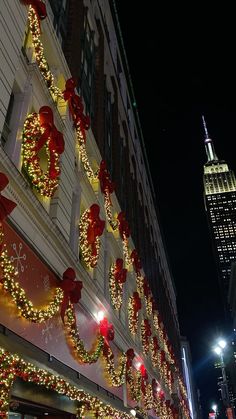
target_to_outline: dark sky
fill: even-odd
[[[217,401],[216,372],[213,367],[212,345],[217,336],[224,331],[222,327],[223,319],[222,306],[219,296],[216,273],[208,230],[203,198],[203,165],[206,161],[201,120],[201,113],[205,115],[210,135],[214,141],[216,152],[219,158],[225,159],[231,168],[236,171],[235,139],[236,135],[236,68],[234,63],[236,47],[235,36],[230,16],[233,16],[233,11],[216,5],[207,14],[204,4],[191,2],[191,8],[181,10],[179,3],[176,9],[168,2],[161,6],[155,3],[157,8],[154,13],[154,2],[131,2],[133,10],[127,8],[127,1],[117,0],[118,12],[131,73],[151,171],[155,189],[164,238],[176,287],[179,318],[181,331],[190,341],[193,360],[193,367],[197,384],[201,392],[205,418],[212,400]]]

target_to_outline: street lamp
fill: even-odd
[[[216,417],[217,415],[217,405],[215,404],[212,405],[212,409],[214,412]]]
[[[217,340],[217,344],[213,349],[216,354],[220,356],[220,365],[222,373],[221,392],[223,402],[227,409],[231,407],[231,405],[229,397],[228,383],[226,373],[224,361],[223,356],[223,351],[227,345],[226,341],[222,339]],[[213,407],[212,405],[212,409],[215,411]]]

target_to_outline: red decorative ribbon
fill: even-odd
[[[50,157],[49,178],[54,179],[58,177],[60,173],[60,170],[56,168],[56,162],[55,153],[62,154],[64,151],[64,141],[63,134],[57,130],[54,124],[53,117],[53,112],[51,108],[47,106],[40,107],[39,114],[40,124],[44,131],[37,143],[34,149],[37,154],[41,150],[49,139],[48,145],[50,153]]]
[[[27,5],[31,5],[35,11],[36,14],[39,21],[45,19],[47,16],[46,6],[45,3],[40,0],[21,0],[23,4]]]
[[[115,270],[114,275],[115,279],[118,283],[123,284],[126,282],[127,271],[128,270],[123,268],[123,260],[119,258],[116,261],[115,266]]]
[[[66,311],[67,309],[70,301],[72,304],[78,303],[81,297],[81,291],[83,287],[83,285],[82,281],[75,281],[76,277],[75,270],[69,266],[63,274],[63,279],[61,282],[61,288],[63,289],[64,293],[64,297],[61,306],[61,317],[64,323],[65,310]]]
[[[124,236],[128,238],[130,235],[130,230],[129,225],[125,217],[125,213],[124,212],[120,212],[117,217],[117,218],[119,222],[119,230],[121,238],[123,239]]]
[[[148,297],[150,293],[150,289],[148,281],[146,277],[144,278],[143,287],[143,291],[146,298],[148,298]]]
[[[7,177],[4,173],[0,172],[0,222],[1,222],[13,211],[17,204],[16,203],[1,195],[1,193],[5,188],[8,185],[9,181]]]
[[[133,295],[133,306],[134,312],[134,316],[135,318],[137,313],[142,307],[141,300],[139,295],[138,292],[134,292]]]
[[[104,319],[100,321],[100,334],[104,337],[105,341],[106,344],[109,345],[109,341],[112,341],[114,338],[114,328],[112,324],[108,322],[107,318],[105,317]]]
[[[100,211],[100,209],[99,205],[95,204],[94,204],[90,207],[89,218],[89,224],[87,234],[87,240],[90,245],[91,245],[92,251],[92,256],[96,256],[97,254],[96,242],[96,238],[102,235],[105,225],[105,221],[100,219],[99,215]]]
[[[142,268],[141,261],[138,255],[138,253],[136,249],[134,249],[131,253],[130,257],[132,261],[134,269],[136,273],[139,273],[141,268]]]
[[[65,102],[66,101],[68,101],[69,107],[69,111],[75,125],[75,126],[79,126],[80,129],[82,133],[85,142],[86,138],[85,130],[88,130],[90,126],[90,120],[89,116],[85,115],[84,116],[83,110],[84,112],[84,107],[81,99],[80,96],[75,93],[76,84],[73,78],[71,78],[66,81],[65,89],[63,93]]]
[[[135,358],[135,353],[133,349],[134,348],[129,348],[126,352],[127,361],[126,362],[126,370],[127,372],[129,368],[131,368],[133,362],[134,356]]]
[[[100,168],[98,173],[98,177],[100,181],[100,185],[102,193],[104,194],[107,192],[109,195],[113,193],[115,188],[115,186],[114,182],[111,181],[109,173],[106,167],[106,163],[103,159],[100,164]],[[111,204],[111,201],[110,202]]]

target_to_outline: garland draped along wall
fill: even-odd
[[[40,20],[47,16],[44,3],[39,0],[23,0],[29,7],[28,20],[37,64],[54,101],[59,99],[67,102],[76,133],[81,160],[85,171],[90,181],[99,180],[101,191],[104,195],[104,207],[107,220],[114,231],[118,229],[123,245],[123,259],[118,259],[110,266],[109,285],[112,304],[115,310],[119,310],[122,304],[123,286],[126,280],[127,268],[132,267],[136,280],[136,290],[129,299],[128,306],[129,329],[132,334],[137,334],[140,308],[144,308],[147,318],[143,318],[141,325],[141,336],[144,354],[153,362],[154,371],[157,366],[165,387],[171,395],[174,391],[173,369],[178,376],[177,382],[181,395],[181,406],[184,417],[188,419],[187,394],[177,363],[147,281],[142,272],[142,266],[136,249],[130,250],[129,245],[130,229],[124,213],[120,212],[115,219],[113,215],[111,195],[114,191],[114,185],[111,180],[104,161],[101,162],[99,170],[93,171],[86,152],[86,133],[90,125],[89,117],[85,115],[82,100],[76,93],[73,79],[67,80],[64,92],[57,87],[44,54],[44,49],[41,39]],[[132,364],[133,359],[130,355],[131,347],[126,353],[122,353],[115,369],[114,356],[109,342],[114,339],[114,328],[105,318],[99,323],[94,345],[90,351],[86,350],[83,342],[80,338],[73,307],[80,299],[82,286],[73,278],[64,276],[60,286],[56,288],[51,303],[44,309],[35,308],[18,282],[4,243],[4,231],[1,227],[0,238],[0,260],[2,271],[1,282],[3,291],[10,294],[22,317],[32,322],[39,323],[56,315],[60,311],[68,341],[73,347],[79,362],[91,364],[102,358],[105,365],[105,371],[111,386],[120,386],[126,381],[132,399],[142,402],[146,410],[154,408],[161,417],[175,418],[174,406],[165,397],[162,388],[155,392],[148,379],[144,365],[135,369]],[[38,114],[34,113],[27,117],[24,125],[22,139],[23,164],[32,184],[41,194],[49,197],[53,196],[58,185],[60,171],[59,164],[59,156],[64,152],[64,142],[62,134],[56,128],[53,121],[53,111],[48,107],[41,107]],[[99,218],[100,207],[94,203],[89,209],[85,210],[80,219],[79,228],[81,253],[86,266],[91,269],[96,267],[99,257],[100,239],[105,227],[105,221]],[[13,355],[7,355],[2,349],[2,360],[9,369],[6,359],[16,359],[17,366],[11,379],[6,378],[8,387],[19,371],[22,378],[30,379],[32,366],[28,367],[26,363]],[[40,166],[40,150],[45,150],[48,170],[44,173]],[[94,397],[93,404],[88,397],[87,405],[90,410],[92,404],[102,408]],[[26,372],[22,373],[18,363],[23,364]],[[1,391],[6,395],[6,387],[2,386]],[[6,211],[5,217],[1,216],[1,221],[12,211]],[[114,413],[114,417],[120,418],[119,413]],[[48,381],[54,380],[49,373]],[[1,406],[7,406],[6,400]]]

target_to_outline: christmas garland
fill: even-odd
[[[138,313],[142,306],[141,304],[141,300],[138,293],[139,292],[135,292],[134,291],[133,296],[129,297],[128,306],[128,317],[129,329],[131,334],[134,335],[137,333],[138,327]]]
[[[44,55],[44,48],[42,43],[40,39],[41,33],[40,25],[38,17],[38,14],[35,9],[32,5],[30,5],[28,14],[29,24],[30,29],[32,36],[32,40],[35,52],[36,61],[40,71],[52,96],[55,102],[59,98],[57,97],[63,98],[62,92],[59,88],[55,86],[54,80],[54,76],[50,70],[46,59]]]
[[[123,299],[123,287],[126,280],[127,270],[123,268],[123,261],[122,259],[118,259],[117,258],[116,263],[112,264],[110,269],[109,276],[109,288],[111,300],[112,304],[115,309],[115,310],[119,310],[121,308]]]
[[[60,173],[59,164],[59,156],[64,150],[64,142],[62,134],[57,130],[53,123],[53,115],[51,109],[48,107],[43,107],[39,109],[39,114],[35,113],[29,115],[25,121],[22,135],[23,145],[22,143],[23,164],[28,174],[33,186],[37,189],[40,194],[44,196],[51,197],[54,193],[58,186],[58,178]],[[40,165],[40,158],[38,154],[41,149],[45,149],[47,157],[47,170],[44,172]]]
[[[117,370],[116,370],[114,362],[114,356],[112,351],[108,345],[104,345],[103,353],[103,357],[105,362],[105,367],[106,375],[110,383],[113,387],[119,387],[125,383],[126,377],[126,369],[127,357],[125,353],[122,353],[117,362],[118,366]]]
[[[94,412],[97,418],[112,417],[119,419],[131,419],[131,415],[127,414],[116,409],[109,405],[104,403],[96,397],[85,392],[72,385],[61,377],[53,374],[30,363],[20,358],[18,355],[9,353],[0,347],[0,416],[7,419],[9,409],[11,388],[16,378],[18,377],[25,381],[33,383],[47,388],[67,397],[71,400],[78,402],[77,418],[82,418],[84,413],[87,411]]]
[[[2,250],[0,254],[0,264],[2,272],[2,276],[0,282],[3,286],[4,291],[8,292],[11,296],[19,311],[21,315],[29,321],[36,323],[40,323],[52,318],[55,314],[59,312],[63,297],[64,294],[61,288],[56,288],[54,297],[47,308],[41,309],[34,308],[33,303],[27,298],[24,290],[20,287],[19,283],[15,281],[15,277],[17,273],[8,256],[8,253],[4,245]]]
[[[99,206],[97,204],[93,204],[89,209],[85,210],[80,219],[79,225],[80,239],[80,246],[84,262],[89,268],[93,268],[97,265],[98,257],[99,257],[100,241],[99,237],[102,235],[105,226],[105,222],[99,218],[99,214],[100,210]]]
[[[69,304],[69,308],[66,311],[66,315],[65,326],[67,330],[68,334],[68,338],[71,339],[75,353],[77,357],[80,362],[85,363],[91,364],[97,362],[102,353],[103,348],[104,344],[104,337],[99,333],[98,333],[95,341],[91,350],[89,351],[86,350],[83,342],[80,338],[78,330],[76,323],[76,320],[73,308],[71,304]]]

